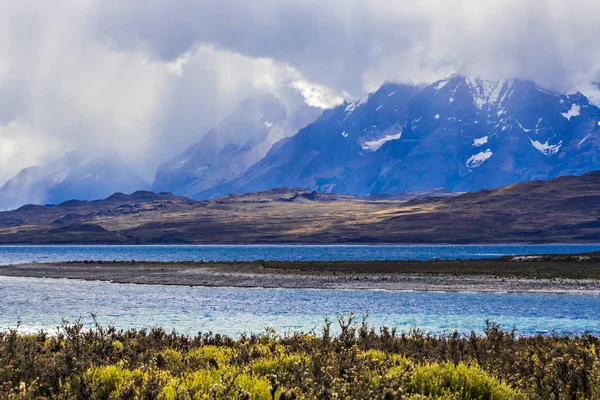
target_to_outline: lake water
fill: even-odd
[[[386,291],[217,288],[120,284],[59,279],[10,278],[0,277],[0,329],[16,327],[19,320],[21,331],[55,330],[64,318],[72,322],[82,315],[84,324],[91,326],[92,320],[90,314],[95,312],[103,325],[112,324],[119,328],[144,328],[159,326],[185,334],[195,334],[199,331],[235,335],[245,332],[262,333],[265,327],[273,327],[279,332],[320,330],[325,317],[351,312],[368,313],[370,322],[376,326],[388,326],[408,330],[415,326],[432,333],[481,331],[486,319],[492,319],[507,328],[517,327],[520,334],[530,334],[556,332],[581,334],[587,332],[600,336],[600,296],[492,293],[390,292]]]
[[[87,327],[92,325],[91,313],[95,313],[102,324],[110,324],[123,329],[159,326],[185,334],[211,331],[229,335],[237,335],[243,332],[264,332],[264,327],[273,327],[279,332],[319,330],[325,318],[351,312],[368,313],[371,324],[408,330],[415,326],[432,333],[482,331],[486,318],[495,321],[509,329],[515,326],[520,334],[530,334],[556,332],[581,334],[587,331],[600,336],[600,296],[572,295],[411,292],[217,288],[135,285],[63,280],[0,277],[0,329],[16,327],[19,322],[21,331],[55,330],[64,318],[72,322],[81,316]],[[214,261],[273,260],[418,260],[495,257],[500,255],[566,253],[600,251],[600,245],[536,245],[446,246],[258,246],[0,246],[0,264],[81,260],[136,260],[159,261],[197,260]]]
[[[496,257],[504,255],[551,254],[576,253],[600,251],[600,244],[584,245],[554,245],[366,245],[362,246],[334,245],[317,246],[311,245],[209,245],[185,246],[0,246],[0,265],[37,262],[52,262],[86,260],[119,261],[233,261],[278,260],[284,261],[307,260],[323,261],[331,260],[417,260],[483,258]]]

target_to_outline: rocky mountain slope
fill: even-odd
[[[44,166],[37,166],[24,169],[0,188],[0,209],[6,210],[15,208],[25,204],[56,204],[72,199],[89,200],[102,198],[119,191],[127,191],[133,188],[143,189],[150,186],[140,178],[126,165],[116,157],[96,157],[76,152],[69,152],[62,157]]]
[[[294,136],[276,144],[266,157],[254,165],[241,177],[197,194],[199,198],[219,197],[231,193],[243,193],[284,186],[361,196],[380,193],[409,192],[445,188],[454,191],[469,191],[540,179],[549,179],[564,175],[586,173],[600,168],[600,110],[581,93],[565,94],[544,89],[529,81],[489,81],[455,75],[425,87],[387,84],[363,100],[343,105],[325,112],[318,120],[301,130]]]
[[[568,176],[546,181],[538,181],[516,184],[493,190],[484,190],[451,197],[431,197],[408,200],[389,198],[360,198],[335,194],[324,194],[303,189],[280,189],[257,193],[234,195],[214,200],[196,201],[166,193],[137,192],[131,195],[117,194],[100,201],[70,201],[54,206],[26,206],[14,211],[0,213],[0,243],[261,243],[482,243],[507,242],[600,242],[600,171],[580,176]]]

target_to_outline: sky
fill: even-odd
[[[277,93],[292,84],[301,91],[311,105],[325,108],[362,95],[386,81],[406,83],[428,83],[457,72],[492,79],[531,79],[546,87],[561,90],[579,89],[600,79],[600,1],[593,0],[135,0],[0,0],[0,184],[26,166],[43,165],[72,149],[98,154],[118,154],[150,182],[157,166],[195,142],[245,98],[263,90]]]

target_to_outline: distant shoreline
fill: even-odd
[[[223,287],[354,290],[427,291],[456,292],[500,292],[562,294],[583,294],[600,295],[600,255],[595,253],[576,255],[508,256],[495,259],[434,261],[372,261],[310,262],[221,262],[217,263],[197,262],[108,262],[94,261],[0,266],[0,277],[62,278],[130,284],[140,284]]]
[[[247,243],[231,242],[209,242],[187,243],[116,243],[110,242],[104,243],[72,242],[68,243],[60,242],[55,243],[51,242],[29,243],[25,242],[5,243],[0,243],[0,248],[5,247],[178,247],[203,247],[221,246],[258,247],[299,247],[303,246],[318,247],[370,247],[374,246],[425,247],[474,247],[497,246],[585,246],[592,247],[600,245],[600,241],[595,242],[583,241],[553,241],[549,241],[497,242],[493,241],[487,242],[471,242],[467,243],[447,242],[353,242],[328,243],[284,241],[280,242],[251,242]]]

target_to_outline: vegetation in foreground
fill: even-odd
[[[0,396],[11,399],[278,399],[495,399],[600,399],[600,359],[597,352],[599,338],[589,335],[579,337],[553,336],[519,337],[488,322],[484,334],[431,336],[415,330],[407,334],[384,328],[376,331],[365,323],[355,325],[353,316],[338,319],[339,334],[332,335],[331,322],[326,321],[322,334],[294,334],[280,337],[268,329],[264,335],[243,336],[237,339],[210,334],[191,337],[168,333],[161,329],[121,331],[97,325],[95,329],[85,331],[81,324],[65,325],[54,336],[43,332],[28,335],[12,330],[0,334]]]

